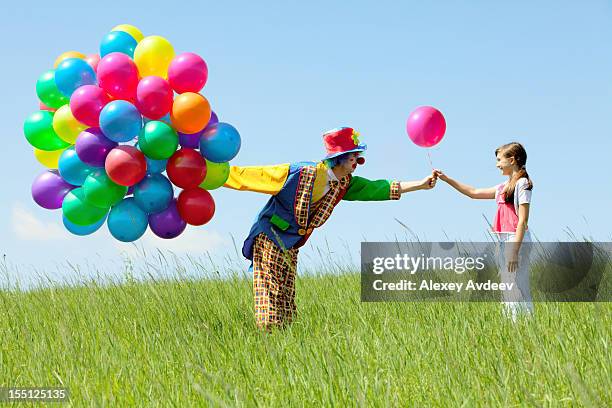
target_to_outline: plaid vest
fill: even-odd
[[[282,249],[297,248],[305,244],[314,229],[324,224],[346,192],[350,181],[350,175],[344,177],[340,180],[331,182],[329,191],[311,208],[312,193],[316,175],[316,162],[298,162],[290,165],[288,175],[283,186],[279,192],[271,197],[258,215],[243,245],[242,252],[245,258],[252,260],[253,256],[253,245],[255,237],[262,232]]]

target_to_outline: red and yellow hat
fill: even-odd
[[[359,133],[352,128],[348,127],[340,127],[328,131],[323,134],[323,139],[327,154],[324,159],[329,159],[346,153],[355,152],[362,152],[366,150],[367,146],[366,144],[360,144],[359,137]]]

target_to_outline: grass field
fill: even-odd
[[[298,277],[297,286],[298,320],[287,330],[266,335],[254,330],[251,281],[243,277],[222,280],[200,279],[127,280],[121,283],[100,285],[92,282],[82,287],[55,287],[30,291],[0,290],[0,386],[67,386],[74,406],[432,406],[612,406],[612,347],[612,306],[608,303],[537,303],[535,318],[513,324],[503,317],[498,303],[360,303],[358,273]]]

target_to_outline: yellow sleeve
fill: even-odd
[[[262,166],[230,166],[230,174],[224,186],[225,187],[237,190],[259,192],[273,195],[279,192],[283,186],[286,180],[289,171],[290,163]]]

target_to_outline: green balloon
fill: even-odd
[[[69,192],[65,197],[62,204],[63,213],[68,220],[77,225],[84,226],[93,224],[101,220],[107,213],[109,209],[97,207],[91,204],[86,200],[84,190],[81,186]]]
[[[36,92],[39,98],[46,106],[57,109],[63,105],[69,103],[69,98],[62,94],[57,87],[55,80],[55,70],[49,70],[41,75],[37,81],[36,86]]]
[[[206,160],[206,175],[204,181],[198,187],[208,190],[213,190],[218,188],[225,184],[229,176],[230,171],[230,167],[229,162],[217,163]]]
[[[97,207],[107,209],[114,205],[123,199],[127,193],[128,187],[119,185],[115,183],[109,178],[104,169],[97,169],[88,176],[83,184],[84,196],[88,203]]]
[[[59,138],[52,126],[54,113],[52,112],[40,110],[27,117],[24,123],[24,133],[26,138],[31,145],[40,150],[49,151],[55,151],[71,145]]]
[[[138,138],[138,145],[141,151],[148,157],[155,160],[162,160],[170,158],[177,149],[179,141],[177,133],[172,127],[165,123],[160,121],[150,121],[142,129]]]

